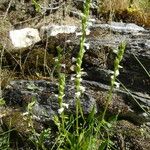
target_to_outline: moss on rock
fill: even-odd
[[[119,150],[122,148],[122,149],[137,150],[148,150],[150,146],[150,138],[145,137],[142,135],[141,128],[127,121],[123,120],[122,121],[118,121],[116,126],[114,130],[115,132],[115,144],[117,145],[117,149],[119,147],[120,149]]]

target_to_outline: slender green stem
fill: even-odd
[[[134,53],[132,53],[135,58],[144,70],[150,79],[150,74],[141,62],[136,56]]]

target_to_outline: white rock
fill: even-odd
[[[37,29],[29,28],[25,28],[23,29],[17,30],[13,30],[9,32],[9,35],[13,45],[15,46],[13,47],[20,48],[24,48],[32,45],[33,44],[34,44],[40,41],[41,39],[39,35],[39,33]]]
[[[150,40],[146,40],[145,44],[147,48],[150,48]]]
[[[126,31],[134,31],[132,32],[144,31],[145,29],[144,28],[137,25],[133,23],[128,23],[116,22],[112,22],[110,26],[112,29],[116,29]]]
[[[146,31],[144,28],[137,25],[133,23],[129,23],[117,22],[111,22],[111,24],[101,24],[95,25],[95,27],[99,27],[105,29],[109,29],[113,31],[122,32],[129,33],[127,32],[132,33],[136,33],[144,31]]]
[[[77,28],[76,26],[66,25],[50,25],[46,26],[42,26],[40,30],[40,32],[42,35],[46,33],[47,33],[47,35],[48,37],[53,36],[55,36],[59,34],[64,33],[68,34],[71,33],[75,33],[75,32]]]

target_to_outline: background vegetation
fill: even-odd
[[[99,3],[100,3],[99,12],[101,16],[109,20],[121,21],[126,22],[133,22],[143,26],[150,27],[150,1],[148,0],[100,0]]]

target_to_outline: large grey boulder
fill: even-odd
[[[42,80],[36,81],[19,80],[17,81],[11,81],[4,91],[3,96],[8,106],[19,107],[26,112],[28,104],[30,104],[34,99],[35,103],[32,108],[32,112],[34,116],[37,121],[45,123],[46,122],[53,121],[53,118],[55,115],[60,116],[58,111],[60,107],[59,106],[58,100],[56,95],[58,94],[58,87],[56,83]],[[148,111],[150,107],[150,98],[148,95],[140,93],[130,91],[130,93],[122,89],[115,89],[113,96],[112,101],[107,111],[111,115],[115,115],[119,114],[119,116],[138,124],[149,123],[150,119]],[[91,81],[82,80],[82,85],[86,88],[86,92],[81,96],[80,101],[84,116],[89,115],[94,106],[95,108],[95,114],[98,114],[102,112],[105,106],[108,95],[108,90],[111,88],[107,85]],[[69,104],[69,107],[64,109],[65,113],[69,115],[75,115],[76,107],[75,88],[73,84],[69,82],[67,82],[65,90],[65,95],[63,103]]]
[[[59,115],[58,111],[60,108],[58,101],[58,99],[56,95],[58,94],[58,87],[56,83],[46,81],[42,80],[36,81],[19,80],[17,81],[12,81],[9,86],[8,85],[4,91],[3,96],[6,101],[7,105],[12,106],[18,106],[25,109],[26,110],[28,104],[35,100],[35,104],[33,106],[32,111],[36,119],[37,119],[41,122],[49,121],[53,121],[53,118],[56,114],[57,116]],[[73,84],[67,84],[66,86],[65,95],[63,103],[69,104],[68,105],[68,110],[66,107],[64,111],[68,114],[71,114],[75,115],[76,107],[75,88]],[[86,91],[81,97],[80,102],[81,100],[81,105],[83,109],[83,113],[84,115],[88,115],[92,110],[95,106],[95,113],[97,113],[97,108],[96,99],[93,98],[89,92],[90,91]]]

